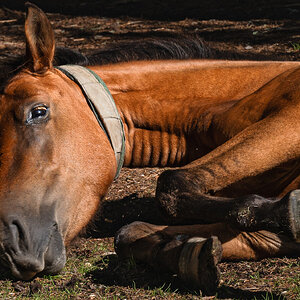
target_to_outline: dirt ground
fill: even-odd
[[[260,19],[241,21],[187,19],[176,21],[160,21],[129,17],[113,18],[90,16],[70,16],[53,13],[48,15],[53,25],[58,45],[77,49],[86,54],[114,42],[131,39],[141,39],[146,36],[164,33],[196,34],[204,38],[213,48],[240,53],[262,54],[271,57],[275,56],[279,59],[290,60],[300,60],[300,22],[296,20],[282,19],[278,20]],[[125,168],[112,186],[101,209],[101,213],[96,222],[97,226],[90,230],[93,236],[92,240],[81,239],[71,250],[72,255],[83,256],[89,253],[86,249],[90,243],[106,243],[108,248],[113,251],[111,237],[120,226],[136,220],[143,220],[159,224],[163,221],[153,200],[156,181],[162,170],[154,168],[129,170]],[[238,263],[226,262],[220,264],[222,278],[217,298],[264,299],[300,299],[300,259],[283,259],[267,259],[257,262],[242,262]],[[146,299],[168,298],[193,299],[201,298],[198,294],[184,289],[176,278],[156,273],[144,266],[137,266],[133,271],[119,266],[117,261],[113,259],[103,270],[95,270],[90,275],[93,279],[88,288],[86,294],[77,297],[81,299],[94,299],[90,295],[107,287],[111,288],[111,294],[98,294],[109,299],[127,298]],[[22,12],[0,8],[0,69],[8,58],[22,54],[24,50],[23,24],[24,16]],[[163,286],[167,281],[168,293],[160,294],[158,292],[154,295],[145,292],[147,288],[152,290],[156,287]],[[13,297],[22,297],[22,284],[17,283]],[[72,278],[68,284],[76,284],[76,279]],[[29,282],[25,287],[32,288]]]

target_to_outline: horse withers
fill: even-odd
[[[256,259],[282,255],[298,256],[300,252],[300,203],[299,180],[300,132],[300,62],[236,61],[205,59],[134,61],[101,65],[95,60],[90,65],[88,60],[83,63],[87,66],[80,74],[87,73],[103,79],[115,100],[117,111],[123,124],[125,138],[124,167],[166,166],[177,167],[162,173],[158,180],[156,195],[170,226],[158,226],[140,222],[130,224],[120,229],[115,238],[115,248],[120,257],[133,257],[165,270],[177,273],[185,282],[210,294],[214,293],[219,277],[217,264],[220,259]],[[71,67],[54,68],[55,44],[53,30],[45,14],[33,4],[28,3],[25,27],[26,45],[26,59],[23,67],[6,82],[1,94],[0,123],[1,132],[0,139],[1,164],[0,173],[0,237],[1,261],[18,278],[28,280],[40,273],[58,273],[63,267],[66,259],[65,248],[90,221],[118,171],[116,155],[112,138],[116,133],[107,126],[100,127],[93,105],[85,98],[95,93],[89,88],[90,80],[77,80],[65,70]]]

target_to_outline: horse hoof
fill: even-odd
[[[217,237],[213,236],[209,238],[194,237],[187,240],[181,252],[179,260],[179,277],[184,281],[193,289],[200,289],[204,295],[215,295],[219,283],[220,273],[217,263],[221,260],[222,252],[222,247],[220,242]]]
[[[289,196],[289,213],[291,230],[294,238],[297,241],[295,242],[300,242],[300,190],[295,190],[291,192]]]

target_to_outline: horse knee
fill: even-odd
[[[180,221],[182,214],[186,215],[186,211],[188,211],[190,199],[197,195],[197,196],[201,195],[203,189],[203,185],[197,177],[197,176],[187,170],[181,169],[175,170],[169,170],[165,171],[159,176],[157,184],[156,193],[156,198],[159,203],[163,213],[166,218],[170,221],[175,223]]]
[[[130,258],[132,257],[138,260],[147,262],[151,260],[153,249],[160,242],[161,238],[159,232],[163,226],[158,226],[143,222],[137,221],[127,225],[123,226],[115,235],[114,244],[115,250],[118,256],[122,259]]]
[[[176,217],[177,215],[178,194],[184,189],[185,183],[185,178],[184,174],[180,171],[176,170],[167,170],[162,173],[159,177],[157,182],[156,193],[156,198],[159,202],[163,211],[167,216]]]

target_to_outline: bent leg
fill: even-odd
[[[205,295],[214,295],[219,282],[220,274],[217,265],[221,258],[222,249],[221,244],[217,237],[210,237],[205,238],[172,232],[168,232],[167,226],[158,226],[147,223],[139,222],[135,222],[121,228],[116,235],[115,240],[115,250],[120,258],[131,258],[148,264],[158,270],[176,274],[191,288],[200,289]]]
[[[227,222],[236,226],[241,230],[252,231],[265,229],[276,232],[283,231],[293,236],[296,240],[300,240],[300,192],[294,192],[292,196],[288,195],[282,199],[270,199],[256,195],[242,196],[247,194],[251,191],[257,191],[263,195],[274,196],[278,195],[299,173],[300,141],[300,123],[299,80],[300,68],[296,71],[288,73],[283,81],[276,79],[259,91],[243,99],[228,111],[213,118],[211,126],[216,128],[214,134],[221,140],[226,136],[232,136],[232,138],[205,156],[180,169],[166,171],[159,177],[156,196],[164,209],[176,221],[180,223],[204,223]],[[290,96],[291,102],[284,100],[287,94]],[[226,196],[232,198],[220,198]],[[215,197],[209,195],[219,195]]]
[[[227,222],[244,231],[253,231],[265,229],[276,232],[282,231],[293,236],[295,240],[300,240],[300,192],[295,191],[280,200],[263,197],[254,194],[245,196],[250,193],[254,193],[271,197],[281,194],[285,187],[299,175],[300,139],[300,112],[299,83],[300,68],[285,72],[254,93],[242,99],[225,112],[213,116],[207,133],[211,136],[216,143],[221,145],[203,157],[180,169],[166,171],[159,176],[156,196],[166,213],[177,223],[204,223]]]
[[[267,230],[276,233],[284,233],[297,241],[300,241],[300,189],[287,194],[283,199],[265,198],[258,195],[250,195],[234,198],[219,197],[206,195],[198,191],[197,180],[191,180],[190,174],[188,170],[179,169],[165,171],[160,177],[157,185],[156,196],[167,218],[168,223],[179,224],[210,224],[222,222],[230,225],[242,231],[250,231]]]
[[[222,244],[223,251],[222,258],[226,260],[255,260],[270,257],[295,256],[299,256],[300,250],[300,244],[282,234],[276,234],[268,231],[244,232],[233,228],[227,224],[221,223],[206,225],[184,225],[180,226],[154,225],[143,222],[134,222],[121,228],[116,235],[115,242],[115,246],[118,253],[122,256],[128,257],[132,255],[138,260],[153,264],[153,259],[158,247],[160,248],[176,238],[180,245],[185,242],[188,238],[197,236],[198,237],[208,238],[216,235]],[[173,257],[170,256],[170,261],[174,261]]]
[[[204,289],[205,293],[209,294],[213,294],[217,286],[219,278],[219,274],[217,265],[221,257],[221,248],[215,236],[217,236],[222,244],[223,251],[222,258],[226,260],[256,259],[260,259],[268,257],[289,256],[298,256],[300,252],[300,244],[293,241],[285,236],[272,233],[267,231],[250,232],[242,232],[222,223],[207,225],[162,226],[141,222],[135,222],[121,228],[117,233],[115,239],[115,248],[117,253],[120,258],[132,258],[149,264],[160,271],[166,271],[178,274],[184,281],[197,288]]]

